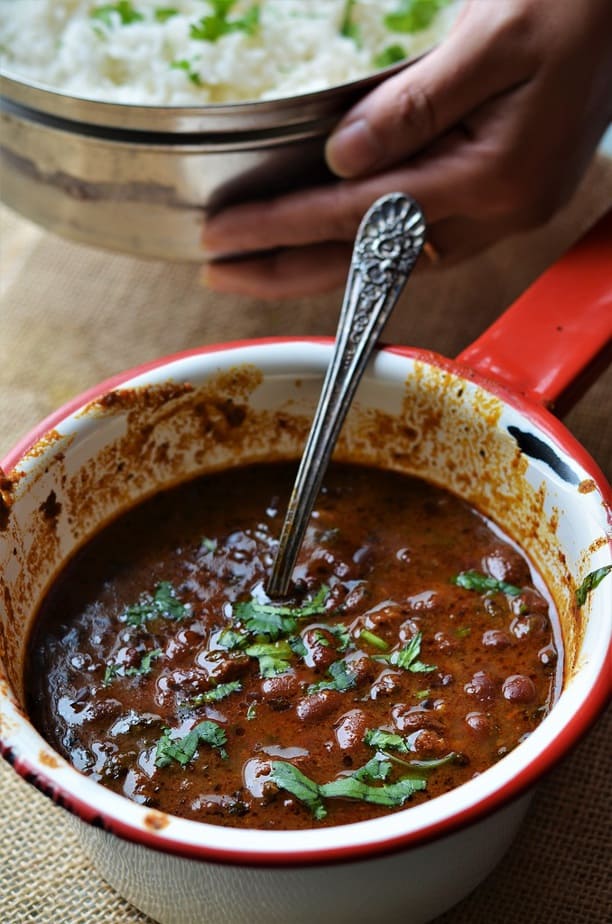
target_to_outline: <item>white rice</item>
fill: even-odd
[[[125,23],[115,0],[0,0],[0,64],[6,72],[74,96],[105,101],[146,105],[196,105],[280,97],[315,91],[364,76],[380,68],[378,56],[391,46],[400,46],[409,58],[429,48],[448,32],[455,17],[457,2],[441,9],[430,26],[410,34],[390,31],[384,23],[385,14],[396,12],[406,0],[305,0],[259,0],[259,23],[253,35],[241,28],[222,35],[215,42],[192,37],[190,27],[214,13],[215,0],[129,0],[122,10],[135,11],[140,18]],[[241,19],[254,4],[254,0],[234,0],[226,21]],[[357,41],[340,33],[348,5],[358,36]],[[160,8],[176,11],[162,22],[155,15]]]

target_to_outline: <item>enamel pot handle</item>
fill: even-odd
[[[471,345],[457,357],[457,361],[538,403],[554,408],[557,413],[566,412],[610,361],[612,338],[612,209],[547,271]]]

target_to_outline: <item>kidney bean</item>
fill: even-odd
[[[429,729],[436,732],[442,736],[445,732],[445,726],[438,718],[433,716],[429,710],[422,709],[421,707],[410,707],[404,704],[398,704],[392,708],[392,716],[395,724],[399,731],[411,731],[425,729]]]
[[[419,756],[423,758],[433,758],[447,753],[449,749],[445,737],[428,728],[417,731],[414,735],[410,737],[409,744],[410,748]]]
[[[210,677],[217,683],[224,683],[239,678],[249,671],[251,661],[247,655],[238,655],[218,660],[210,670]]]
[[[465,723],[474,734],[479,738],[486,738],[491,734],[492,728],[489,718],[482,712],[475,711],[467,714],[465,718]]]
[[[370,695],[374,700],[380,697],[387,697],[393,695],[401,686],[397,672],[387,671],[380,675],[378,679],[372,684]]]
[[[333,661],[337,660],[338,657],[333,638],[329,632],[321,628],[306,630],[303,635],[303,641],[309,651],[304,662],[309,666],[314,666],[320,670],[325,671]]]
[[[496,698],[497,692],[497,685],[493,678],[485,671],[476,671],[469,682],[465,684],[464,689],[466,693],[481,702],[491,702]]]
[[[517,674],[509,676],[505,679],[502,685],[502,692],[505,699],[512,703],[527,704],[531,703],[535,700],[537,693],[536,687],[531,678],[525,675]]]
[[[297,677],[292,671],[287,673],[269,678],[263,680],[261,686],[262,691],[265,697],[281,697],[292,698],[298,691],[299,686]]]
[[[487,553],[482,559],[482,570],[496,579],[510,583],[521,588],[531,580],[528,565],[519,553],[507,544],[500,544]]]
[[[496,650],[503,650],[509,647],[512,643],[510,636],[504,631],[495,629],[485,630],[482,636],[482,643],[484,647]]]
[[[297,703],[296,711],[299,719],[306,723],[315,722],[339,708],[342,702],[342,694],[335,690],[323,690],[305,697]]]
[[[354,750],[363,743],[363,739],[367,728],[367,722],[366,717],[362,710],[358,709],[352,709],[343,715],[334,725],[334,731],[336,739],[340,748],[344,750]]]

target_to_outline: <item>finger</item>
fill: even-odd
[[[203,282],[210,288],[220,292],[229,292],[264,299],[274,299],[317,295],[343,286],[348,272],[352,249],[350,245],[336,244],[326,244],[279,251],[256,258],[210,263],[205,269]]]
[[[383,83],[355,106],[340,123],[327,142],[326,157],[330,169],[339,176],[347,178],[362,176],[385,168],[426,147],[486,101],[528,79],[537,65],[528,45],[528,14],[519,15],[521,4],[487,3],[471,0],[447,39],[422,59]]]

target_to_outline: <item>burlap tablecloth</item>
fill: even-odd
[[[331,296],[274,304],[212,294],[200,285],[198,267],[141,261],[88,249],[56,238],[1,208],[0,320],[0,457],[35,423],[67,399],[113,373],[159,355],[210,342],[275,334],[332,334],[335,328],[339,297]],[[578,749],[540,786],[521,834],[502,864],[474,894],[439,920],[438,924],[601,924],[612,921],[610,806],[610,715],[594,728]],[[452,356],[470,341],[612,202],[612,161],[596,161],[570,206],[546,228],[506,242],[482,257],[460,267],[432,272],[413,280],[386,331],[385,339],[430,348]],[[129,906],[102,881],[83,853],[62,811],[22,781],[0,760],[0,924],[146,924],[145,917]],[[567,417],[568,426],[610,475],[612,468],[610,371],[596,383]]]

